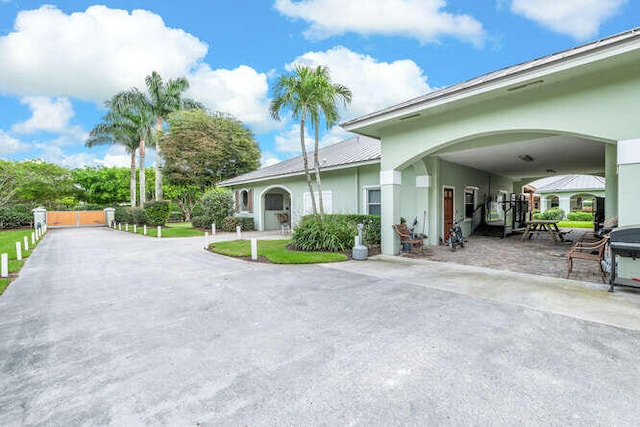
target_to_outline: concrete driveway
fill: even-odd
[[[0,299],[0,425],[348,425],[538,425],[637,425],[640,414],[640,294],[619,291],[614,295],[573,282],[437,263],[395,262],[384,259],[316,266],[276,266],[229,259],[202,251],[202,239],[155,239],[104,229],[51,230],[15,281]]]

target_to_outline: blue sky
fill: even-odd
[[[267,115],[271,87],[279,75],[290,70],[293,63],[328,65],[334,80],[351,88],[354,102],[341,113],[344,121],[464,80],[639,26],[640,2],[617,0],[210,0],[194,1],[145,0],[90,2],[71,0],[64,1],[0,0],[0,158],[19,160],[35,157],[70,167],[128,165],[128,157],[120,147],[84,148],[86,135],[105,113],[102,102],[118,91],[132,87],[144,88],[144,77],[156,69],[164,78],[186,76],[192,85],[187,95],[204,103],[209,109],[230,113],[250,126],[261,146],[264,165],[299,154],[299,130],[290,118],[276,123]],[[323,144],[346,139],[348,135],[338,127],[323,132]]]

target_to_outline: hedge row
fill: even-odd
[[[145,203],[144,208],[134,207],[125,207],[119,206],[115,207],[115,221],[119,223],[123,223],[156,226],[161,226],[165,225],[170,213],[170,202],[166,201],[154,201]]]
[[[218,223],[216,225],[217,229],[221,231],[236,231],[236,227],[240,226],[243,231],[254,231],[254,222],[253,218],[228,216]],[[212,223],[210,216],[201,215],[203,216],[197,216],[192,218],[192,224],[194,228],[208,229],[211,227]]]
[[[584,221],[586,222],[593,221],[594,216],[592,212],[586,212],[578,211],[576,212],[571,212],[567,214],[567,219],[571,221]]]
[[[0,229],[12,229],[26,227],[31,227],[33,220],[33,215],[30,209],[25,205],[18,204],[13,206],[0,209]]]

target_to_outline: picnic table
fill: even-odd
[[[526,222],[526,228],[522,238],[523,242],[524,241],[531,238],[534,234],[538,234],[545,233],[549,235],[555,243],[567,241],[564,236],[570,232],[561,231],[558,227],[559,220],[534,220]]]

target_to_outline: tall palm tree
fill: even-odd
[[[150,108],[145,94],[141,92],[138,89],[135,88],[120,92],[114,96],[108,104],[112,109],[113,113],[121,118],[126,124],[130,133],[132,133],[139,143],[139,162],[140,206],[143,206],[146,201],[146,182],[145,169],[146,147],[150,142],[153,146],[154,139],[153,130],[154,115]]]
[[[131,173],[130,182],[130,202],[131,206],[136,206],[136,151],[139,147],[139,139],[128,129],[126,124],[123,122],[111,112],[103,117],[103,121],[94,127],[91,131],[88,139],[85,144],[88,148],[100,145],[110,145],[117,144],[123,146],[131,157],[130,169]]]
[[[324,66],[318,66],[313,71],[314,86],[316,94],[316,101],[317,103],[311,111],[311,121],[315,132],[314,157],[314,164],[316,183],[319,195],[319,210],[321,215],[324,215],[324,211],[320,173],[319,150],[319,129],[321,116],[324,116],[326,128],[328,129],[335,125],[339,118],[338,108],[337,104],[340,103],[346,107],[351,101],[352,97],[352,93],[346,86],[332,82],[328,67]]]
[[[313,70],[309,68],[298,64],[294,66],[294,71],[290,74],[286,74],[279,77],[273,88],[273,96],[270,106],[270,114],[273,119],[278,121],[281,119],[280,115],[283,110],[289,110],[294,120],[300,120],[300,139],[304,170],[309,190],[313,213],[316,217],[318,215],[315,199],[314,191],[308,164],[308,157],[305,142],[305,123],[308,117],[310,117],[317,108],[318,104],[314,81]]]
[[[175,111],[185,109],[204,109],[203,105],[193,100],[183,97],[184,92],[190,87],[187,78],[181,77],[164,81],[158,72],[154,71],[145,78],[145,82],[148,94],[148,106],[156,121],[156,130],[159,134],[162,130],[163,126],[163,122],[169,114]],[[163,200],[160,144],[156,144],[156,160],[155,169],[156,173],[155,182],[155,196],[156,200]]]

